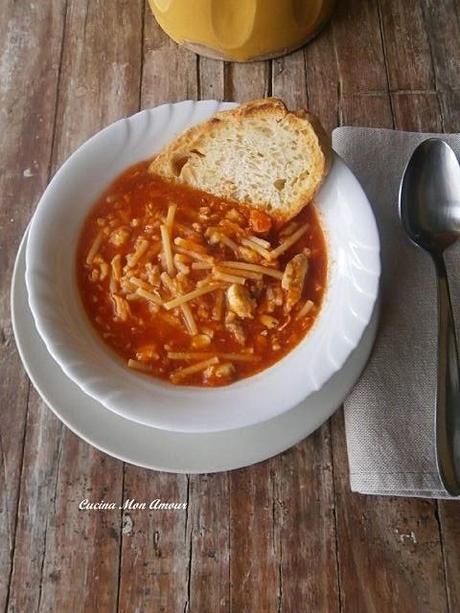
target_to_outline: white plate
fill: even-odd
[[[369,356],[376,332],[377,316],[375,311],[358,346],[351,354],[340,371],[334,375],[324,388],[290,411],[261,424],[231,431],[202,434],[191,434],[170,432],[136,423],[119,416],[82,392],[78,386],[68,379],[49,354],[35,328],[34,321],[28,306],[25,282],[25,237],[19,249],[13,276],[11,294],[13,327],[17,345],[25,368],[36,389],[46,403],[62,422],[81,438],[95,447],[121,460],[150,469],[181,473],[195,473],[225,471],[253,464],[278,454],[306,437],[330,417],[341,404],[359,376]]]
[[[149,157],[181,131],[232,105],[210,101],[186,101],[147,110],[117,122],[95,135],[74,153],[58,171],[41,199],[31,224],[26,256],[26,281],[30,306],[38,330],[50,353],[68,376],[88,394],[119,415],[140,423],[169,430],[185,432],[212,432],[253,425],[282,414],[322,387],[341,366],[359,341],[372,313],[377,296],[380,267],[378,234],[370,205],[357,180],[339,157],[335,156],[331,171],[315,200],[325,230],[329,259],[328,282],[323,305],[314,326],[296,348],[276,364],[260,373],[225,387],[211,388],[176,386],[132,371],[104,345],[90,324],[82,306],[74,272],[76,246],[83,221],[96,198],[120,172],[135,162]]]

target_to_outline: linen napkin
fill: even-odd
[[[425,139],[435,136],[444,140],[460,155],[460,135],[410,133],[392,130],[344,127],[333,131],[333,147],[343,158],[361,183],[372,205],[379,229],[382,251],[382,273],[379,329],[373,353],[361,378],[345,404],[345,422],[351,489],[364,494],[449,498],[441,483],[435,461],[434,418],[436,379],[437,319],[437,303],[435,271],[430,256],[410,243],[402,228],[398,213],[398,189],[405,166],[414,148]],[[460,244],[445,252],[458,335],[460,319]]]

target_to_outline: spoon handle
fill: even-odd
[[[443,257],[441,253],[433,255],[437,276],[438,310],[438,364],[435,426],[436,434],[436,450],[438,469],[445,489],[452,495],[460,495],[460,382],[458,350],[447,273]]]

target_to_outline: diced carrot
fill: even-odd
[[[251,229],[257,233],[264,233],[268,232],[271,228],[272,224],[272,220],[268,215],[261,211],[257,210],[251,210],[249,220]]]

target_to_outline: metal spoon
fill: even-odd
[[[438,366],[435,423],[436,453],[438,469],[444,487],[452,495],[460,495],[460,380],[458,351],[446,269],[443,254],[444,250],[455,242],[460,236],[460,166],[452,149],[444,142],[438,139],[427,139],[416,148],[405,170],[401,184],[399,198],[401,220],[406,231],[412,241],[430,254],[434,262],[437,276],[438,314]]]

